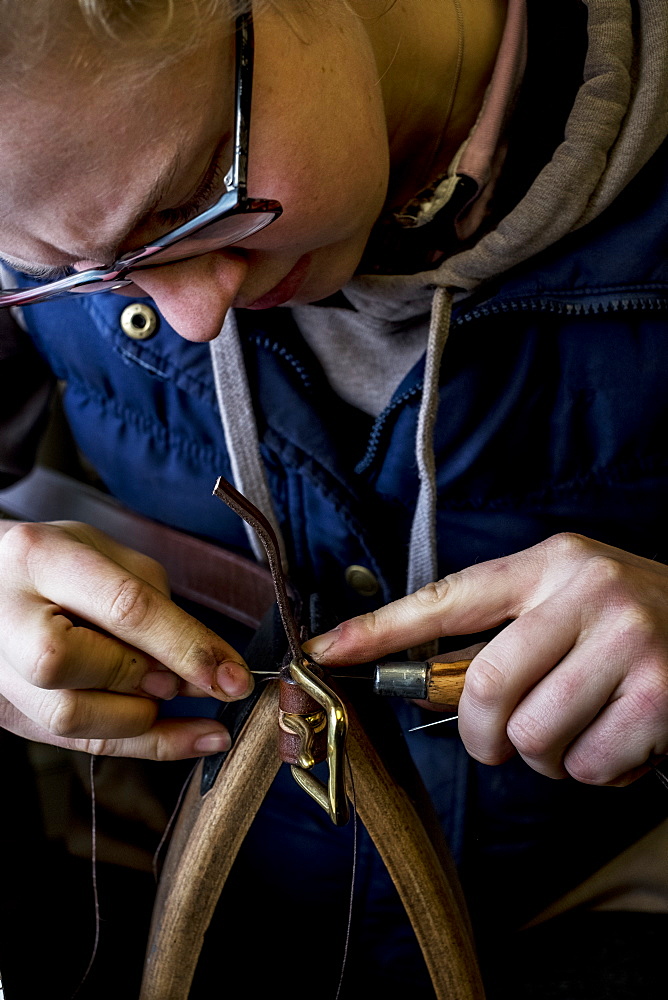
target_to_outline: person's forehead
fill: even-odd
[[[0,151],[0,216],[7,222],[0,237],[0,249],[11,253],[4,236],[24,226],[27,234],[41,230],[36,220],[49,210],[52,245],[57,249],[109,256],[112,250],[153,206],[173,207],[185,200],[231,124],[233,113],[233,75],[221,58],[213,65],[195,60],[143,80],[140,88],[77,91],[75,85],[48,102],[40,92],[29,95],[29,108],[20,104],[20,95],[0,94],[0,111],[6,124]],[[19,259],[29,259],[24,251],[15,253]]]
[[[142,167],[126,171],[128,160],[121,144],[99,156],[87,157],[85,152],[52,163],[52,170],[35,169],[34,185],[24,182],[7,186],[0,194],[0,209],[3,219],[0,248],[10,252],[16,241],[27,248],[15,254],[21,259],[49,262],[43,255],[61,254],[76,259],[113,259],[114,250],[151,210],[169,201],[175,204],[184,197],[203,158],[199,145],[193,141],[186,144],[163,144]]]

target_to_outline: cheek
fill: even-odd
[[[278,76],[270,87],[258,80],[257,94],[265,96],[253,109],[254,116],[249,159],[249,188],[253,195],[276,198],[283,204],[284,214],[266,233],[264,246],[309,249],[358,237],[368,231],[383,207],[389,178],[389,152],[382,96],[360,55],[342,70],[343,57],[333,60],[327,74],[319,72],[321,59],[309,51],[307,64],[296,67],[291,87],[281,88]]]
[[[387,162],[382,150],[368,148],[355,155],[343,136],[341,145],[308,157],[289,151],[279,151],[278,155],[267,157],[270,168],[257,171],[258,183],[250,190],[254,194],[277,198],[283,206],[283,215],[252,243],[243,244],[251,248],[306,250],[359,237],[370,230],[381,210],[386,196],[388,177]]]

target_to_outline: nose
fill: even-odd
[[[167,321],[185,340],[203,342],[213,340],[220,331],[226,314],[236,297],[248,271],[248,265],[244,258],[231,252],[214,252],[192,259],[135,272],[131,275],[133,284],[152,298]]]

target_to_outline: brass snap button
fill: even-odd
[[[377,579],[373,573],[366,567],[359,565],[349,565],[345,571],[345,577],[346,583],[362,596],[369,597],[374,596],[379,590],[379,584]]]
[[[133,340],[147,340],[157,332],[158,318],[154,309],[142,302],[136,302],[127,306],[120,315],[120,326],[124,333]]]

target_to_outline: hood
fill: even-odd
[[[435,537],[437,496],[433,442],[433,433],[438,414],[438,391],[441,363],[450,328],[453,296],[470,293],[597,218],[610,205],[653,155],[668,133],[668,15],[664,0],[586,0],[588,42],[582,81],[565,124],[562,140],[517,205],[471,247],[449,257],[437,268],[409,275],[358,275],[345,289],[345,296],[360,313],[391,324],[431,312],[426,349],[423,388],[417,423],[415,455],[420,481],[409,544],[407,582],[408,593],[438,577]],[[253,411],[248,389],[244,402],[220,386],[219,399],[230,454],[248,450],[248,422],[239,415]],[[267,512],[272,508],[256,444],[253,467],[240,474],[236,485]],[[221,381],[236,333],[230,313],[220,337],[211,344],[217,381]],[[432,642],[412,655],[423,660],[437,650]],[[232,377],[239,382],[241,361]],[[262,556],[256,539],[251,539],[258,556]]]
[[[588,13],[588,43],[583,80],[565,127],[564,138],[519,203],[492,231],[486,233],[473,247],[452,256],[435,269],[407,276],[359,275],[349,285],[355,304],[374,312],[374,300],[395,303],[424,302],[425,292],[440,287],[470,292],[597,218],[614,200],[654,154],[668,134],[668,13],[665,0],[584,0]]]

